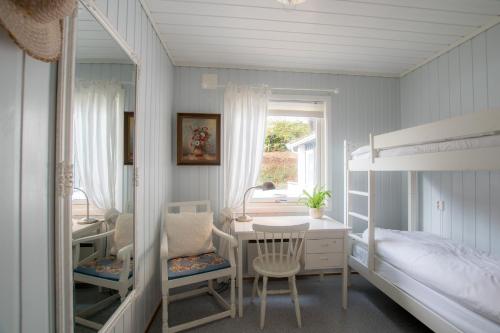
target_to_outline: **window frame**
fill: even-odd
[[[327,145],[329,135],[328,130],[328,126],[330,118],[331,108],[331,96],[311,95],[275,95],[273,94],[269,101],[276,102],[294,101],[301,102],[321,102],[323,105],[323,115],[319,129],[319,136],[320,164],[320,178],[319,182],[320,186],[326,186],[328,182],[327,172],[329,159]],[[253,213],[301,213],[305,212],[309,209],[298,201],[301,198],[288,198],[283,201],[276,199],[253,198],[249,196],[246,207],[247,211]]]

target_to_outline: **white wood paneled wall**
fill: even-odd
[[[137,297],[132,309],[127,309],[109,332],[143,332],[161,299],[159,255],[162,205],[171,197],[172,158],[170,145],[172,124],[171,119],[172,92],[174,69],[152,25],[138,0],[97,0],[97,4],[120,34],[135,51],[141,62],[141,71],[139,75],[138,97],[140,105],[136,115],[136,165],[139,169],[138,186],[136,190],[136,222],[138,226],[135,238],[137,271],[139,272],[135,278]]]
[[[343,221],[343,140],[345,139],[364,144],[368,144],[368,134],[372,132],[376,134],[398,129],[400,125],[399,98],[399,79],[353,76],[249,70],[197,68],[185,67],[176,67],[174,85],[174,112],[194,112],[223,113],[223,89],[213,90],[204,90],[201,86],[201,77],[203,73],[214,73],[218,75],[219,84],[225,84],[229,81],[240,84],[267,84],[272,87],[310,88],[323,89],[339,88],[340,94],[332,96],[332,108],[328,126],[329,136],[327,140],[329,159],[328,172],[329,188],[333,189],[333,206],[330,213],[339,221]],[[223,207],[222,168],[218,166],[175,166],[173,180],[174,188],[173,199],[178,201],[211,199],[213,211],[217,212]],[[401,173],[386,173],[377,177],[379,205],[377,220],[379,224],[388,227],[399,228],[401,223]],[[171,147],[175,151],[175,132]]]
[[[0,332],[33,332],[48,333],[54,330],[53,309],[53,229],[54,139],[56,74],[56,66],[48,64],[32,59],[19,49],[10,39],[4,30],[0,28],[0,186],[0,250],[1,254],[0,263]]]
[[[0,178],[0,205],[2,216],[0,226],[0,249],[3,254],[0,264],[4,269],[0,273],[0,332],[53,332],[53,249],[53,162],[55,102],[56,84],[55,66],[36,61],[27,56],[12,43],[4,31],[0,29],[0,113],[0,151],[2,155]],[[138,55],[142,64],[138,91],[140,107],[137,117],[137,164],[139,168],[136,221],[139,225],[135,240],[137,270],[136,283],[137,297],[133,306],[122,312],[122,316],[116,320],[111,332],[143,332],[156,307],[160,301],[159,243],[161,210],[163,203],[171,197],[171,134],[171,113],[173,78],[173,67],[141,5],[138,0],[98,0],[98,5]]]
[[[500,107],[500,94],[498,90],[500,86],[500,25],[497,25],[406,76],[401,79],[401,99],[402,127],[407,127],[471,112]],[[433,172],[422,173],[420,179],[421,199],[421,227],[425,230],[465,243],[500,256],[500,172]],[[445,201],[444,211],[439,211],[436,206],[437,199]]]
[[[131,112],[135,112],[135,84],[130,84],[135,82],[135,66],[127,64],[107,64],[89,63],[87,64],[77,64],[75,70],[75,75],[77,80],[114,80],[122,83],[122,86],[125,92],[124,111]],[[123,185],[122,212],[133,212],[134,198],[133,178],[134,168],[132,165],[123,165]]]

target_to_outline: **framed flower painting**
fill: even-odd
[[[134,150],[135,134],[134,136],[135,123],[134,112],[125,111],[124,116],[124,165],[134,165]]]
[[[220,131],[220,114],[184,113],[177,113],[177,165],[220,165]]]

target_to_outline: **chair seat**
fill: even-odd
[[[168,279],[170,280],[196,275],[228,268],[230,267],[229,261],[220,256],[215,253],[200,254],[202,255],[175,258],[168,260]]]
[[[118,281],[120,277],[120,273],[123,265],[123,261],[119,260],[113,256],[109,256],[100,259],[96,259],[89,261],[89,262],[74,269],[74,273],[77,273],[96,277],[100,278],[114,281]],[[133,274],[133,269],[132,267],[129,273],[129,279]]]
[[[263,260],[259,257],[254,258],[253,263],[253,267],[256,272],[260,275],[272,277],[287,277],[292,276],[296,274],[300,271],[300,263],[296,261],[287,262],[287,257],[283,254],[281,262],[278,253],[273,259],[272,255],[263,256],[269,260]]]

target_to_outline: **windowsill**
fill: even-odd
[[[252,202],[247,204],[246,209],[246,213],[249,214],[270,215],[289,214],[299,215],[300,214],[308,214],[308,208],[304,205],[296,203],[286,203],[264,202]],[[236,211],[237,214],[242,214],[242,209]]]

